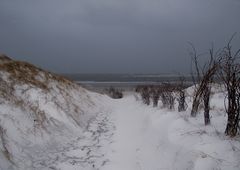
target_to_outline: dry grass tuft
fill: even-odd
[[[15,61],[4,55],[0,55],[0,70],[10,73],[10,77],[13,81],[17,81],[17,83],[28,84],[39,88],[45,90],[49,90],[48,85],[50,80],[53,80],[68,86],[73,86],[73,82],[63,77],[43,70],[29,63],[20,61]]]
[[[39,108],[38,104],[29,102],[24,100],[20,97],[16,96],[14,92],[16,85],[28,85],[27,89],[35,88],[40,89],[49,94],[52,88],[51,84],[49,83],[53,82],[59,90],[67,104],[69,101],[69,95],[66,89],[72,88],[76,88],[77,85],[71,81],[63,77],[43,70],[29,63],[25,62],[11,60],[10,58],[5,55],[0,55],[0,73],[2,70],[3,74],[8,73],[8,79],[6,80],[2,77],[0,77],[0,103],[8,101],[23,109],[31,112],[36,126],[44,128],[44,124],[47,120],[46,113]],[[58,103],[59,107],[61,105]]]
[[[35,78],[41,72],[41,70],[34,66],[28,63],[24,62],[15,61],[11,61],[11,62],[4,63],[0,65],[0,70],[10,73],[10,77],[13,81],[17,81],[19,83],[26,84],[30,84],[39,88],[47,90],[48,89],[47,84]]]
[[[8,62],[12,61],[12,59],[8,57],[8,56],[4,54],[0,54],[0,63]]]

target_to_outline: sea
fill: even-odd
[[[135,86],[144,85],[160,85],[164,83],[179,83],[182,77],[184,77],[184,82],[187,86],[192,84],[192,76],[188,75],[180,76],[181,75],[167,74],[64,74],[62,75],[74,81],[84,87],[91,90],[101,91],[108,88],[112,87],[124,90],[133,90],[137,87]]]

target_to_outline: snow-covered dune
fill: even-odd
[[[95,118],[98,113],[105,112],[101,102],[105,96],[87,91],[74,83],[62,77],[52,74],[25,62],[15,61],[3,55],[0,58],[0,169],[4,170],[9,169],[33,169],[39,166],[37,161],[41,157],[40,155],[44,156],[43,152],[56,152],[59,148],[66,147],[69,141],[83,136],[83,132],[87,129],[91,120]],[[46,169],[48,167],[41,162]]]

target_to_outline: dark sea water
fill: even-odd
[[[179,81],[180,76],[176,75],[164,74],[62,74],[65,76],[75,81],[82,82],[170,82]],[[191,76],[184,76],[186,80],[187,81],[191,81]]]
[[[85,87],[92,89],[102,89],[111,87],[115,87],[125,89],[132,89],[139,85],[158,85],[164,83],[177,83],[181,80],[180,79],[181,76],[177,75],[163,74],[62,74],[66,77],[80,84]],[[191,84],[192,82],[192,77],[190,76],[184,76],[185,78],[185,83],[187,84]]]

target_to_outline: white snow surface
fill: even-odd
[[[104,102],[108,101],[109,97],[88,91],[69,81],[55,78],[50,78],[46,80],[46,72],[39,70],[38,74],[36,78],[47,86],[47,88],[42,88],[36,85],[30,83],[26,83],[21,81],[7,72],[0,70],[0,170],[15,169],[25,170],[40,169],[64,169],[69,169],[69,163],[72,167],[75,163],[82,169],[87,169],[87,167],[92,167],[98,157],[102,157],[98,148],[102,134],[102,129],[106,129],[106,133],[109,128],[103,123],[110,111]],[[71,155],[77,151],[81,151],[77,156]],[[103,124],[99,131],[97,123]],[[98,159],[100,162],[105,160]]]
[[[224,170],[240,170],[240,144],[239,139],[230,139],[224,135],[224,130],[226,123],[226,118],[222,110],[223,105],[222,104],[223,100],[219,100],[220,94],[215,94],[212,99],[212,106],[216,109],[211,111],[212,114],[211,125],[205,127],[203,120],[203,116],[201,113],[195,118],[190,117],[190,110],[181,113],[160,108],[153,108],[150,106],[145,106],[132,95],[124,96],[126,98],[116,101],[114,113],[112,115],[112,120],[116,128],[113,138],[113,142],[110,146],[111,150],[108,154],[109,162],[102,170],[215,170],[219,169]]]
[[[232,139],[225,136],[224,132],[227,117],[224,112],[224,93],[219,90],[215,89],[211,102],[211,125],[207,126],[204,125],[203,116],[201,112],[194,118],[190,117],[191,96],[192,88],[186,89],[189,94],[188,101],[188,110],[180,113],[173,110],[169,110],[159,107],[155,108],[143,104],[136,93],[126,93],[123,99],[110,99],[109,97],[88,91],[78,86],[74,86],[61,91],[57,82],[53,81],[49,83],[51,90],[46,92],[38,88],[22,84],[17,84],[14,88],[14,98],[24,100],[24,104],[8,101],[0,100],[0,170],[12,169],[27,170],[102,170],[221,170],[240,170],[240,141],[238,137]],[[0,77],[7,82],[8,75],[5,74]],[[38,117],[40,113],[44,113],[45,117]],[[38,108],[37,113],[33,112],[34,108]]]

